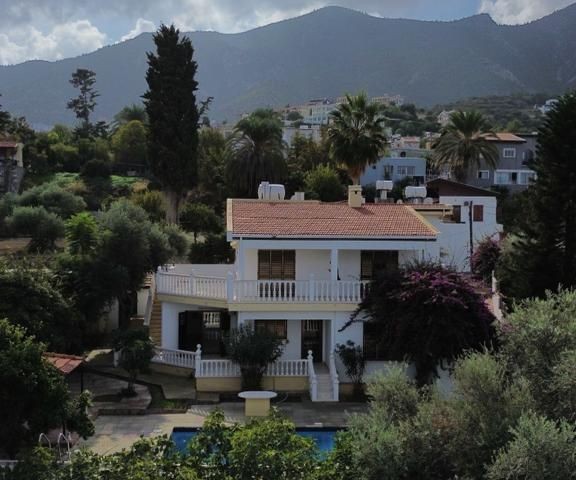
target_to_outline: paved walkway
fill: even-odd
[[[243,416],[244,404],[239,402],[236,403],[223,403],[216,406],[206,405],[195,405],[185,414],[169,414],[134,416],[100,416],[95,420],[96,434],[86,441],[79,442],[79,446],[84,446],[100,454],[113,453],[129,447],[142,436],[147,437],[165,434],[169,436],[174,427],[201,427],[207,415],[213,410],[218,408],[224,411],[226,421],[230,423],[243,422],[247,419]],[[304,402],[302,403],[285,403],[276,404],[280,411],[295,422],[296,426],[346,426],[351,414],[362,412],[366,410],[366,404],[339,403],[318,403]]]

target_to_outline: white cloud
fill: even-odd
[[[482,0],[479,12],[490,14],[495,21],[502,24],[523,24],[540,18],[562,8],[574,3],[574,0]]]
[[[125,41],[134,38],[142,33],[147,32],[152,32],[156,30],[156,26],[155,26],[154,22],[140,18],[138,18],[135,25],[133,29],[125,35],[121,37],[120,41]]]
[[[105,44],[107,37],[87,20],[80,20],[56,25],[47,35],[32,26],[22,27],[5,31],[0,36],[0,64],[10,64],[32,59],[56,60],[88,52],[100,48]]]

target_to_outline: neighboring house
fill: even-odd
[[[231,329],[244,325],[273,332],[285,340],[285,348],[281,359],[269,367],[263,386],[279,391],[309,392],[313,401],[338,400],[340,390],[348,387],[343,367],[334,354],[336,346],[350,340],[363,347],[368,359],[368,373],[383,368],[385,364],[367,325],[359,322],[341,330],[365,295],[376,272],[420,260],[443,261],[453,260],[458,269],[467,270],[469,227],[465,221],[454,221],[452,205],[433,205],[434,199],[410,199],[404,204],[383,203],[367,204],[363,202],[361,187],[351,186],[347,203],[324,203],[316,201],[284,201],[232,199],[227,202],[227,237],[235,252],[235,263],[231,265],[179,265],[159,270],[156,276],[157,294],[153,311],[162,312],[152,316],[150,329],[159,347],[155,362],[195,369],[197,391],[238,391],[240,387],[239,367],[225,358],[223,339]],[[473,188],[439,196],[438,201],[452,201],[465,217],[465,200],[485,205],[483,218],[475,208],[475,237],[478,241],[488,234],[496,235],[501,229],[494,223],[495,197]]]
[[[371,184],[375,184],[377,180],[390,180],[397,182],[407,178],[412,178],[415,184],[422,185],[426,182],[426,159],[415,157],[402,157],[382,157],[376,164],[367,167],[362,176],[360,181],[361,185],[366,186]]]
[[[289,146],[291,146],[293,140],[296,135],[299,135],[308,138],[310,138],[317,142],[321,141],[321,125],[302,125],[296,128],[297,127],[284,126],[282,130],[283,141]]]
[[[438,114],[437,119],[438,125],[439,123],[441,127],[445,127],[450,123],[452,114],[456,112],[453,110],[448,111],[444,110]]]
[[[14,141],[0,140],[0,195],[9,192],[14,193],[18,193],[24,175],[23,154],[23,144]]]
[[[537,138],[536,134],[518,135],[510,133],[498,133],[493,136],[486,137],[495,145],[498,150],[499,158],[495,170],[482,161],[480,167],[473,166],[465,183],[484,188],[490,188],[494,186],[504,187],[513,192],[526,189],[535,178],[535,173],[527,166],[527,162],[533,159],[536,153],[536,146]]]
[[[541,113],[545,115],[547,114],[558,104],[559,100],[557,99],[548,99],[542,106],[536,107]]]

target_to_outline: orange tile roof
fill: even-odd
[[[347,203],[323,203],[315,201],[295,201],[273,202],[235,199],[228,202],[228,230],[235,236],[321,238],[325,237],[354,238],[436,238],[437,231],[409,205],[385,204],[366,204],[360,208],[350,208]]]
[[[55,366],[59,371],[65,375],[70,373],[83,363],[84,359],[82,357],[71,355],[55,353],[51,353],[47,352],[44,356],[48,362]]]
[[[526,140],[518,136],[511,133],[502,132],[492,135],[485,135],[486,139],[490,141],[497,142],[521,143],[525,143]]]

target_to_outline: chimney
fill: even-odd
[[[361,208],[363,204],[362,189],[362,185],[352,185],[348,187],[348,203],[349,207],[356,208]]]

